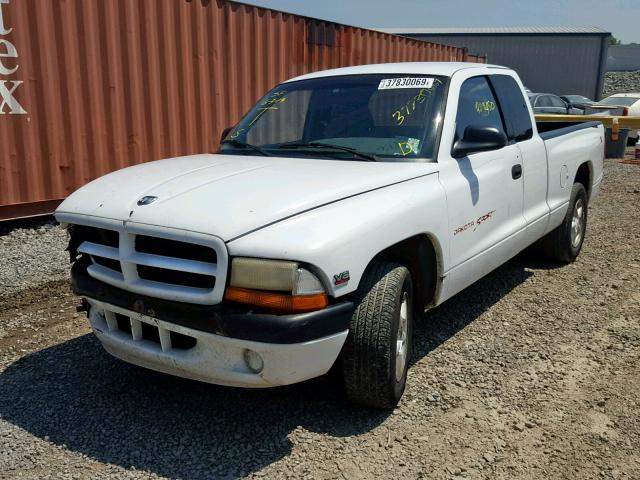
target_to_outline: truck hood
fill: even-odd
[[[56,212],[95,216],[124,221],[164,226],[216,235],[226,241],[308,210],[368,191],[436,172],[437,163],[420,163],[370,162],[203,154],[150,162],[123,169],[94,180],[71,195],[60,205]],[[158,197],[145,206],[137,204],[144,197]]]

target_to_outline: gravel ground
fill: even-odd
[[[640,92],[640,71],[636,71],[634,72],[609,72],[605,73],[603,92],[603,98],[616,93],[627,93]]]
[[[37,224],[36,228],[16,228],[6,232],[0,232],[0,250],[2,258],[0,265],[0,300],[7,295],[12,295],[27,288],[32,288],[54,280],[64,279],[68,277],[69,265],[69,257],[65,249],[68,241],[66,231],[51,221],[44,221]]]
[[[640,215],[640,167],[608,160],[602,194],[591,207],[587,238],[581,255],[576,263],[558,268],[521,255],[429,314],[416,325],[416,348],[405,397],[393,412],[361,410],[347,404],[331,376],[289,387],[265,390],[243,390],[208,385],[159,374],[119,362],[104,353],[89,331],[86,320],[75,312],[76,301],[64,280],[55,280],[67,262],[57,250],[63,250],[64,234],[56,227],[32,234],[18,231],[0,239],[0,256],[11,259],[2,277],[12,289],[29,284],[31,289],[4,296],[0,311],[0,478],[231,478],[243,476],[285,478],[573,479],[640,479],[640,280],[640,231],[636,220]],[[27,270],[36,266],[41,270],[19,281],[13,273],[16,267]]]

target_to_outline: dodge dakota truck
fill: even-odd
[[[393,63],[333,69],[293,78],[270,90],[234,127],[224,131],[218,152],[155,161],[122,169],[90,182],[67,198],[56,211],[56,219],[68,227],[73,289],[83,300],[94,333],[108,352],[127,362],[169,374],[222,385],[245,387],[270,387],[298,382],[325,374],[333,367],[343,376],[347,398],[362,405],[383,408],[395,407],[404,392],[412,349],[413,324],[425,309],[441,304],[529,246],[557,262],[570,262],[577,258],[584,240],[589,202],[596,194],[603,175],[604,133],[601,123],[536,123],[520,79],[514,71],[498,66],[462,63]]]

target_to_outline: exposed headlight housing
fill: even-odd
[[[300,312],[320,309],[328,306],[328,300],[325,289],[319,279],[309,270],[301,267],[297,262],[265,259],[247,258],[238,257],[232,260],[230,285],[225,294],[227,300],[254,305],[269,309],[294,312]]]

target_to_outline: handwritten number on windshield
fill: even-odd
[[[396,124],[399,126],[403,124],[406,117],[414,113],[416,109],[416,105],[424,102],[427,97],[431,93],[430,90],[424,89],[420,89],[419,93],[416,95],[398,110],[392,113],[392,117],[396,120]]]
[[[280,108],[275,105],[286,101],[286,91],[272,93],[268,99],[259,104],[263,107],[257,108],[258,112],[248,125],[248,127],[252,126],[253,124],[269,110],[277,110]]]
[[[397,127],[403,124],[406,117],[412,115],[416,109],[416,104],[421,104],[433,93],[433,89],[438,86],[444,83],[438,79],[435,79],[433,86],[427,89],[423,88],[417,94],[398,110],[392,113],[392,117],[396,120]],[[406,113],[403,115],[403,111]]]

